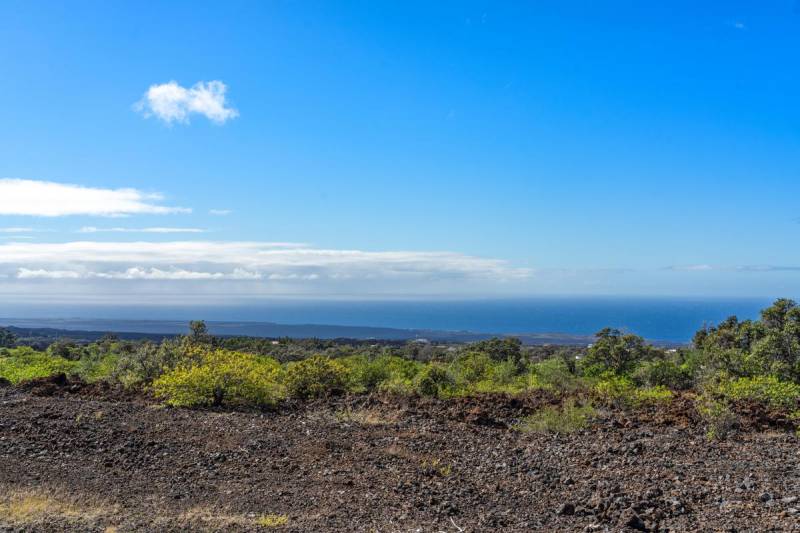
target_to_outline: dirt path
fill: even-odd
[[[569,436],[523,434],[508,427],[515,419],[547,399],[437,401],[352,398],[285,408],[276,413],[215,412],[167,409],[137,401],[114,401],[77,394],[43,397],[9,388],[0,388],[0,530],[61,531],[265,531],[269,525],[281,531],[564,531],[641,529],[683,531],[751,530],[800,530],[800,450],[796,436],[780,431],[748,432],[722,443],[709,443],[680,402],[668,413],[649,413],[636,418],[607,412],[591,428]]]

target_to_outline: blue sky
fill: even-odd
[[[238,295],[443,296],[573,294],[800,296],[799,206],[800,180],[800,70],[800,9],[794,1],[730,2],[290,2],[69,2],[6,1],[0,4],[0,180],[0,271],[0,293],[21,299],[58,292],[75,297],[146,293]],[[41,182],[57,204],[66,197],[75,208],[43,213],[45,201],[26,206],[19,196]],[[108,213],[82,204],[93,199],[108,206],[124,200],[139,204]],[[133,200],[120,198],[119,189],[135,189]],[[158,104],[180,114],[159,116]]]

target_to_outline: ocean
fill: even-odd
[[[640,335],[648,339],[675,342],[688,342],[696,331],[705,324],[715,324],[732,315],[743,318],[757,318],[759,310],[771,304],[771,299],[637,298],[607,297],[551,297],[547,298],[494,299],[449,301],[342,301],[278,300],[250,305],[240,304],[184,307],[168,306],[89,306],[75,307],[55,306],[16,306],[3,308],[2,317],[50,318],[184,320],[200,319],[212,321],[253,321],[286,324],[304,324],[468,331],[479,333],[563,333],[577,335],[590,335],[604,327],[612,327]]]

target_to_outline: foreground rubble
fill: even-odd
[[[678,398],[668,407],[637,412],[601,411],[589,428],[567,436],[523,433],[512,428],[519,418],[554,400],[547,396],[477,398],[442,401],[361,396],[282,406],[272,413],[168,409],[146,400],[62,383],[24,390],[0,386],[0,531],[267,531],[496,531],[786,531],[800,529],[800,452],[795,434],[766,420],[753,419],[727,441],[709,442],[688,398]]]

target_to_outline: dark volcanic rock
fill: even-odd
[[[560,400],[544,393],[519,398],[481,397],[442,401],[398,397],[358,396],[284,405],[273,412],[171,409],[99,385],[47,381],[0,389],[0,514],[7,494],[34,492],[76,499],[75,505],[93,505],[92,513],[53,513],[31,525],[7,524],[0,515],[0,530],[59,531],[102,531],[113,526],[120,531],[258,531],[257,519],[272,515],[287,520],[281,531],[619,531],[726,531],[797,530],[800,516],[794,497],[800,484],[800,463],[796,437],[790,432],[745,430],[729,441],[709,442],[690,402],[679,396],[671,406],[631,412],[606,410],[585,430],[569,435],[526,434],[512,429],[523,416]]]

